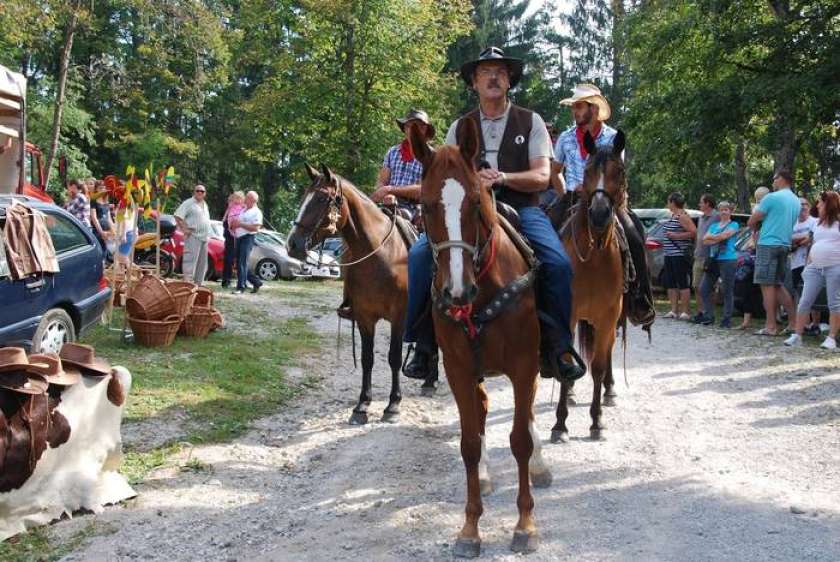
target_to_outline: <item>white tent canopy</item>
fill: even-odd
[[[22,74],[14,72],[0,65],[0,193],[14,192],[19,184],[19,172],[18,161],[22,155],[20,141],[23,134],[23,114],[26,91],[26,79]]]

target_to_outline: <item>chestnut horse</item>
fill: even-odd
[[[535,264],[526,260],[499,224],[492,190],[481,186],[475,163],[479,147],[478,132],[472,120],[466,120],[456,146],[443,146],[433,151],[415,128],[409,135],[414,154],[425,168],[421,188],[421,201],[428,239],[433,253],[436,270],[432,287],[433,315],[437,341],[442,353],[447,378],[459,410],[461,430],[461,451],[467,478],[466,518],[454,548],[455,556],[476,558],[480,553],[479,519],[483,511],[481,493],[490,489],[484,434],[489,398],[483,386],[483,376],[506,374],[512,383],[515,403],[510,444],[518,466],[518,519],[510,548],[517,552],[529,552],[536,549],[538,541],[529,476],[536,486],[550,486],[552,476],[541,456],[539,438],[534,427],[532,406],[536,394],[540,336],[533,287]]]
[[[385,319],[391,324],[390,345],[388,358],[392,373],[392,382],[389,402],[382,417],[383,421],[395,422],[399,419],[401,396],[399,375],[402,356],[402,341],[407,304],[407,264],[408,250],[395,225],[374,203],[351,183],[324,166],[322,174],[307,164],[307,170],[312,182],[305,192],[299,213],[288,239],[289,254],[298,259],[305,260],[307,251],[316,246],[325,238],[340,233],[348,249],[342,256],[342,262],[354,264],[344,270],[344,293],[351,298],[354,319],[358,324],[362,345],[362,388],[358,402],[348,423],[358,425],[367,423],[370,404],[372,400],[372,375],[375,327],[379,320]],[[424,385],[434,387],[436,381],[427,381]]]
[[[618,131],[613,146],[597,147],[588,132],[584,138],[584,144],[590,155],[586,166],[580,200],[561,232],[561,237],[571,261],[574,273],[572,289],[573,294],[572,327],[578,326],[581,353],[589,364],[594,386],[590,412],[591,417],[590,438],[600,440],[605,427],[602,421],[602,386],[605,387],[604,405],[614,406],[612,354],[616,336],[616,329],[622,319],[624,284],[623,260],[620,247],[616,213],[624,209],[626,189],[625,168],[621,156],[625,143],[624,132]],[[569,437],[566,425],[571,384],[563,381],[557,411],[557,421],[552,429],[551,442],[567,442]]]

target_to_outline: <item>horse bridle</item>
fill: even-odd
[[[476,228],[475,245],[470,244],[462,240],[447,240],[436,244],[429,240],[427,240],[432,251],[433,262],[436,269],[438,265],[438,257],[440,252],[456,248],[460,248],[472,256],[473,267],[475,272],[479,272],[487,249],[493,238],[495,225],[488,226],[484,217],[481,213],[481,200],[479,196],[478,204],[474,206],[476,221]],[[487,227],[489,231],[482,244],[479,245],[482,223]],[[423,213],[424,226],[427,233],[429,232],[428,227],[425,223],[425,218],[428,213]],[[495,205],[495,193],[491,190],[494,207]]]
[[[325,217],[329,217],[329,224],[324,228],[333,236],[338,230],[338,222],[341,217],[341,209],[343,205],[343,191],[341,178],[337,178],[335,192],[333,193],[326,189],[322,189],[319,185],[317,190],[327,195],[328,201],[305,240],[305,246],[306,250],[310,249],[312,239],[321,227]],[[306,227],[296,220],[292,224],[302,230]]]

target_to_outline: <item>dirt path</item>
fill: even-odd
[[[840,548],[840,355],[782,349],[780,340],[741,336],[663,320],[657,323],[652,346],[634,329],[627,355],[629,389],[618,372],[619,407],[606,411],[607,441],[589,442],[587,405],[574,407],[570,417],[571,443],[563,445],[544,444],[543,452],[555,475],[552,488],[534,491],[542,546],[527,560],[839,560]],[[381,326],[376,350],[374,422],[362,428],[345,424],[359,389],[360,374],[353,371],[345,322],[341,368],[335,364],[335,317],[324,310],[338,302],[340,294],[284,295],[274,288],[257,296],[276,314],[302,314],[315,309],[315,328],[331,336],[321,358],[302,365],[299,373],[323,373],[323,385],[285,410],[259,422],[253,431],[235,443],[197,448],[190,453],[195,471],[160,470],[139,487],[140,497],[124,506],[110,508],[95,518],[113,533],[99,536],[66,560],[119,559],[215,560],[450,560],[452,543],[462,521],[464,486],[456,408],[447,388],[432,399],[419,397],[416,382],[405,380],[402,420],[394,425],[377,421],[388,395],[386,328]],[[484,560],[518,560],[508,549],[515,518],[515,463],[507,445],[513,395],[505,379],[489,380],[488,452],[495,491],[486,499],[482,524]],[[542,383],[539,393],[537,422],[545,443],[554,420],[551,383]],[[68,534],[94,516],[85,516],[60,524]],[[588,402],[587,385],[578,384],[581,402]]]

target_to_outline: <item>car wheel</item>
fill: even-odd
[[[263,259],[258,262],[256,269],[257,276],[262,280],[267,281],[272,281],[278,279],[280,275],[280,271],[279,264],[273,260],[269,259]]]
[[[172,258],[168,255],[162,252],[160,255],[160,271],[162,276],[168,278],[173,276],[175,272],[174,262]]]
[[[59,353],[61,348],[65,343],[72,342],[76,340],[75,328],[72,319],[65,310],[58,308],[50,310],[43,316],[33,337],[32,353]]]

